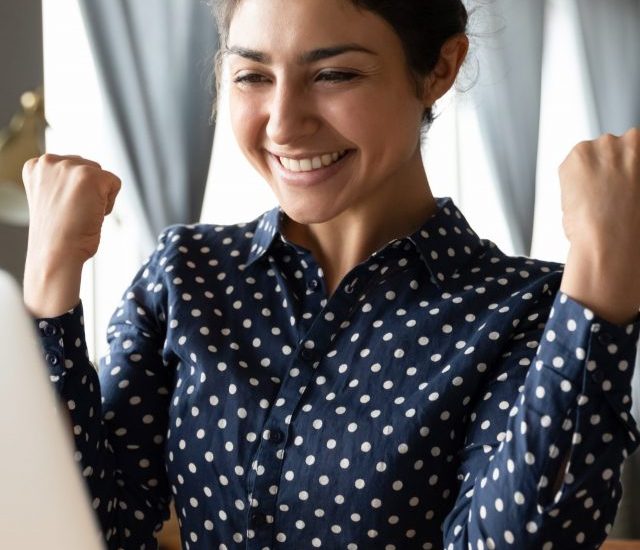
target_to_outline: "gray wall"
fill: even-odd
[[[41,0],[0,0],[0,127],[5,127],[14,113],[18,111],[20,97],[23,92],[43,85],[43,66],[42,13]],[[0,224],[0,268],[9,271],[21,282],[26,249],[27,229]]]

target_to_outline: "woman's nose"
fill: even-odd
[[[268,120],[266,131],[268,138],[274,143],[281,145],[292,144],[304,137],[314,134],[319,128],[320,120],[312,101],[303,90],[298,90],[290,86],[280,85],[275,87],[268,108]]]

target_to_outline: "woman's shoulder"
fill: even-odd
[[[450,285],[453,290],[467,290],[474,287],[479,289],[479,293],[494,291],[498,294],[509,294],[523,288],[538,285],[558,286],[564,270],[564,265],[556,261],[534,258],[525,255],[505,253],[494,241],[484,238],[474,231],[462,212],[450,197],[441,197],[437,199],[439,208],[437,214],[427,221],[415,238],[420,248],[421,253],[442,285]]]
[[[523,255],[505,253],[500,247],[490,240],[481,238],[479,246],[470,260],[464,274],[459,274],[465,285],[472,285],[482,291],[491,289],[498,294],[502,294],[506,297],[521,294],[527,295],[528,293],[554,295],[559,289],[564,269],[564,264],[556,261],[541,259]]]
[[[564,263],[552,260],[548,260],[519,254],[509,254],[500,249],[499,246],[492,241],[487,239],[481,239],[480,258],[497,267],[511,273],[517,270],[523,271],[523,278],[527,278],[527,274],[536,273],[546,274],[551,273],[562,273],[564,269]]]
[[[159,234],[155,251],[150,257],[150,261],[166,261],[171,258],[179,257],[185,259],[195,255],[205,255],[226,256],[237,258],[247,255],[256,238],[256,234],[265,223],[265,220],[272,216],[272,211],[267,211],[251,221],[232,224],[198,223],[190,224],[175,224],[168,226]]]

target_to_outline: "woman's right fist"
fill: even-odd
[[[121,185],[119,178],[110,172],[103,170],[98,163],[76,156],[62,156],[47,154],[31,159],[25,163],[22,174],[29,205],[30,218],[28,255],[51,268],[58,262],[82,265],[97,252],[103,220],[112,210]]]

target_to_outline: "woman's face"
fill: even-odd
[[[386,200],[390,191],[400,192],[416,175],[416,163],[422,164],[419,151],[421,119],[425,104],[417,95],[414,81],[410,78],[401,42],[391,26],[372,12],[356,9],[349,0],[241,0],[230,24],[228,66],[232,127],[242,151],[269,184],[286,214],[299,223],[322,223],[348,212],[367,212],[367,205]]]

